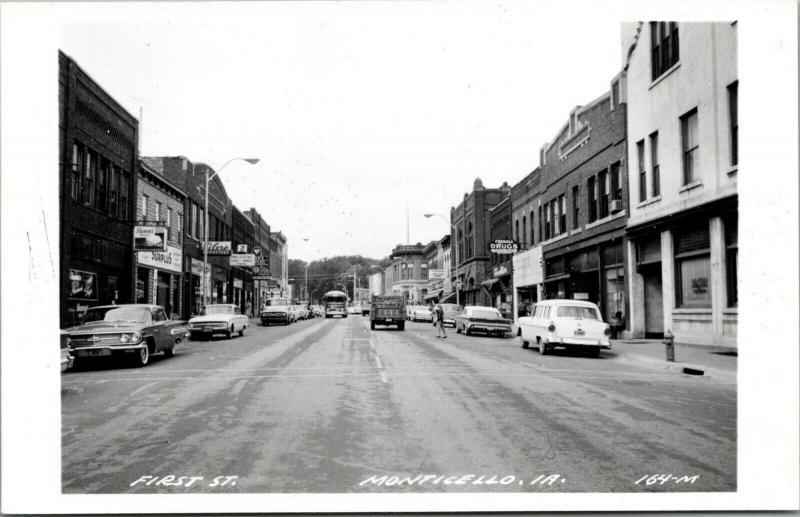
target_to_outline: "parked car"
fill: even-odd
[[[61,332],[60,347],[60,371],[63,372],[68,369],[72,367],[74,362],[74,358],[71,354],[69,345],[67,340],[68,338],[68,333],[63,331]]]
[[[191,318],[188,323],[190,338],[195,339],[204,338],[209,339],[215,334],[224,334],[229,340],[237,331],[242,337],[249,324],[249,319],[241,313],[239,307],[233,304],[211,304],[203,308],[198,316]]]
[[[163,307],[155,305],[137,304],[95,306],[87,310],[78,326],[66,329],[66,341],[75,362],[80,362],[90,357],[107,356],[122,354],[130,356],[137,366],[147,366],[151,354],[162,353],[167,357],[173,356],[175,347],[186,335],[187,329],[186,322],[169,320]]]
[[[266,300],[264,309],[260,313],[260,318],[262,325],[268,326],[274,323],[280,323],[284,325],[289,325],[294,320],[294,311],[291,310],[288,300],[285,298],[270,298]]]
[[[536,304],[531,316],[519,318],[518,322],[521,332],[520,338],[523,348],[527,348],[531,343],[535,344],[542,355],[555,348],[576,348],[585,350],[597,357],[602,349],[611,349],[610,337],[611,329],[603,320],[598,306],[590,301],[559,299],[542,301]]]
[[[371,302],[370,321],[370,329],[374,331],[377,324],[386,325],[396,325],[399,330],[404,330],[406,309],[404,296],[399,295],[374,295]]]
[[[430,308],[426,306],[415,306],[412,311],[411,316],[411,320],[415,322],[420,321],[432,322],[433,318],[433,314]]]
[[[324,308],[319,305],[315,305],[312,307],[312,311],[315,316],[320,317],[324,316]]]
[[[307,308],[303,304],[299,304],[292,307],[296,314],[296,320],[304,320],[308,319],[309,315]]]
[[[455,316],[462,312],[464,310],[460,305],[444,303],[445,304],[441,304],[443,311],[443,325],[449,325],[455,328]]]
[[[454,317],[457,333],[463,332],[467,335],[477,332],[481,332],[490,335],[496,335],[503,336],[511,331],[511,321],[503,318],[499,310],[493,307],[475,306],[466,306],[463,311]]]
[[[361,315],[362,311],[362,309],[361,305],[352,305],[347,310],[348,314],[350,314]]]

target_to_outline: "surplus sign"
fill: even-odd
[[[519,243],[511,239],[496,239],[491,241],[489,247],[490,252],[500,254],[513,254],[519,250]]]

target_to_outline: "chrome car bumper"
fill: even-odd
[[[105,346],[85,346],[70,348],[70,352],[75,356],[82,357],[89,357],[95,355],[111,355],[116,352],[124,352],[137,351],[147,347],[146,343],[142,342],[136,344],[123,345]],[[98,354],[93,353],[95,351],[102,352]]]
[[[588,347],[595,347],[603,349],[612,349],[611,342],[607,340],[601,340],[585,338],[546,338],[545,343],[552,346],[565,346]]]
[[[494,332],[511,332],[511,327],[507,325],[498,325],[476,324],[468,325],[465,328],[471,331]]]

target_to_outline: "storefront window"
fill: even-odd
[[[738,307],[738,301],[738,219],[735,215],[725,220],[726,267],[728,304],[729,307]]]
[[[606,268],[606,298],[604,318],[606,322],[611,321],[614,316],[617,312],[624,314],[624,269],[621,267]]]
[[[136,283],[136,303],[149,303],[150,294],[149,283],[150,285],[149,279],[150,269],[140,267],[137,268]]]
[[[676,294],[678,307],[687,308],[711,308],[711,298],[709,281],[710,275],[710,249],[709,232],[707,226],[676,232],[675,237]]]

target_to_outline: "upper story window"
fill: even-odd
[[[572,220],[573,223],[572,226],[573,229],[577,229],[580,225],[579,216],[579,186],[573,186],[572,191],[572,205],[573,209]]]
[[[738,165],[738,81],[736,81],[728,86],[729,123],[730,127],[730,162],[731,166]]]
[[[590,176],[587,181],[588,214],[588,223],[594,222],[597,218],[596,188],[596,179],[594,176]]]
[[[652,80],[656,79],[664,73],[679,61],[679,50],[678,27],[677,22],[650,22],[651,42],[651,56]]]
[[[637,144],[638,177],[639,179],[639,201],[643,202],[647,199],[646,180],[645,157],[645,140],[640,140]]]
[[[682,152],[683,174],[683,184],[687,185],[697,180],[699,161],[698,122],[698,113],[696,108],[681,117],[681,132]]]
[[[539,222],[538,226],[539,230],[538,235],[538,242],[541,242],[543,238],[543,219],[542,208],[541,204],[538,208],[538,222]]]
[[[525,248],[534,246],[535,233],[534,228],[535,228],[534,217],[534,212],[532,208],[530,211],[530,239],[525,247]]]
[[[614,162],[610,167],[610,182],[611,186],[610,191],[610,195],[612,200],[622,200],[622,188],[621,167],[620,162]]]
[[[128,220],[130,216],[128,203],[129,195],[129,190],[131,182],[131,174],[127,171],[123,170],[121,174],[120,183],[119,208],[120,218],[124,220]]]
[[[523,215],[522,224],[522,233],[521,237],[518,242],[520,242],[522,247],[524,248],[524,243],[523,243],[525,236],[527,233],[527,220],[525,215]]]
[[[80,197],[81,185],[81,162],[83,155],[83,146],[75,142],[72,148],[71,173],[71,190],[70,188],[71,197],[74,201],[78,201]]]
[[[566,220],[566,207],[565,194],[559,195],[557,200],[558,204],[558,210],[559,218],[558,222],[559,228],[559,234],[566,233],[567,229]]]
[[[85,150],[83,165],[84,170],[82,184],[82,203],[89,206],[94,206],[95,200],[95,189],[96,167],[96,154],[88,149]]]
[[[660,195],[660,171],[658,153],[658,132],[656,131],[651,134],[649,138],[650,142],[651,174],[651,180],[652,196],[656,197]]]
[[[602,170],[598,176],[598,184],[600,192],[599,197],[599,218],[602,219],[608,216],[609,206],[609,195],[608,174],[607,170]]]
[[[147,215],[148,209],[148,196],[144,194],[142,195],[141,204],[141,217],[143,221],[147,221],[148,219]]]
[[[519,220],[518,220],[516,221],[515,222],[515,231],[514,229],[515,238],[518,242],[520,239],[519,224]]]
[[[155,220],[160,222],[162,219],[161,220],[162,212],[162,203],[160,202],[156,202],[155,209]]]
[[[109,172],[108,214],[115,218],[117,215],[118,198],[119,184],[119,177],[120,179],[119,169],[116,165],[112,165]]]

